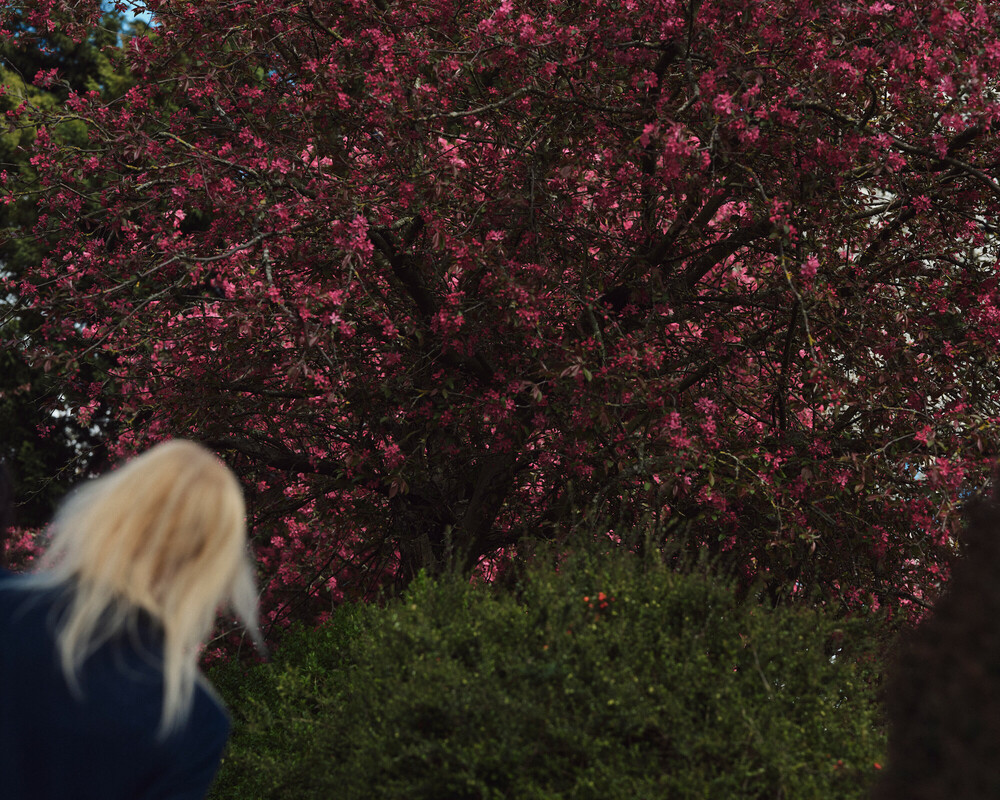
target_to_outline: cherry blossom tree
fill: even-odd
[[[51,514],[53,505],[74,481],[101,465],[101,436],[89,426],[78,425],[62,393],[62,381],[57,373],[45,370],[44,361],[29,365],[22,342],[40,321],[30,309],[10,305],[15,296],[0,292],[0,459],[10,465],[17,487],[16,524],[31,528],[40,527]],[[0,82],[5,88],[0,99],[0,112],[13,112],[23,103],[48,112],[66,101],[70,91],[98,90],[108,100],[120,95],[127,87],[129,77],[119,71],[105,48],[123,34],[119,17],[107,14],[81,42],[52,30],[42,40],[26,41],[29,26],[14,7],[7,18],[11,34],[0,41]],[[33,126],[14,125],[0,131],[0,170],[5,173],[11,189],[15,184],[18,201],[0,204],[0,270],[10,280],[33,270],[48,247],[45,238],[31,235],[37,223],[39,210],[34,198],[37,176],[31,164]],[[85,124],[71,121],[50,130],[63,147],[81,147],[87,144],[88,132]],[[38,71],[59,68],[60,79],[44,89],[30,84]]]
[[[10,125],[40,125],[31,160],[40,177],[38,235],[56,245],[12,290],[44,320],[34,357],[61,373],[83,419],[99,406],[112,410],[111,444],[121,454],[167,435],[196,436],[214,447],[244,475],[277,614],[312,615],[344,595],[361,596],[390,575],[403,582],[420,569],[473,569],[484,557],[601,528],[619,541],[681,553],[706,552],[776,600],[798,594],[852,604],[906,604],[934,587],[950,549],[961,496],[983,484],[997,449],[999,323],[997,261],[1000,18],[991,4],[934,0],[833,4],[796,0],[470,0],[220,1],[149,0],[154,26],[123,53],[138,82],[121,100],[76,91],[62,110],[18,108]],[[34,23],[85,36],[91,13],[49,0],[31,0]],[[46,132],[69,118],[88,126],[87,146],[64,148]]]

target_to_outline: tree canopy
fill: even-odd
[[[31,163],[36,127],[31,120],[16,120],[18,109],[32,109],[34,118],[55,116],[72,92],[96,90],[107,100],[122,94],[130,79],[108,45],[116,45],[123,32],[121,18],[108,14],[79,41],[54,28],[39,40],[19,6],[8,11],[8,35],[0,39],[0,105],[9,123],[0,133],[0,170],[4,175],[9,194],[0,209],[0,268],[9,284],[33,271],[49,249],[47,238],[34,232],[39,220],[38,175]],[[41,527],[51,514],[53,505],[75,480],[106,460],[99,431],[92,430],[88,420],[78,421],[63,391],[61,377],[44,361],[28,357],[32,332],[38,328],[40,313],[24,306],[12,306],[15,295],[0,296],[0,457],[11,463],[18,485],[17,524],[30,528]],[[84,148],[89,137],[85,123],[70,119],[51,125],[50,135],[65,148]],[[43,87],[31,83],[38,74],[57,68],[59,77]]]
[[[38,126],[31,163],[38,175],[36,236],[52,244],[11,289],[40,320],[32,356],[58,372],[82,419],[99,406],[108,409],[110,445],[120,454],[171,434],[197,437],[215,448],[244,476],[277,614],[311,614],[385,579],[452,564],[464,569],[540,538],[561,538],[599,519],[612,537],[653,547],[707,551],[774,598],[814,594],[837,602],[899,605],[932,588],[951,546],[961,494],[982,484],[996,452],[998,414],[997,141],[1000,18],[991,4],[934,0],[831,4],[797,0],[501,0],[193,2],[149,0],[154,26],[121,51],[137,81],[121,98],[73,88],[64,107],[16,109],[13,124]],[[93,21],[50,0],[31,0],[25,17],[83,37]],[[66,147],[52,132],[69,120],[87,127],[86,145]],[[34,81],[44,87],[59,74],[43,71]]]

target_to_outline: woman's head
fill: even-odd
[[[215,455],[192,441],[172,440],[157,445],[116,470],[83,486],[67,500],[54,519],[51,546],[41,562],[42,569],[52,569],[81,582],[97,585],[164,619],[180,609],[192,595],[213,608],[225,603],[246,562],[245,510],[241,491],[235,476]]]
[[[181,721],[190,704],[196,672],[197,650],[211,631],[219,607],[228,606],[239,616],[257,641],[256,589],[247,548],[242,494],[236,477],[213,453],[193,442],[173,439],[156,446],[117,469],[84,485],[70,496],[53,520],[50,546],[39,562],[39,582],[70,587],[72,599],[59,629],[59,647],[65,672],[71,683],[85,658],[100,644],[132,622],[141,608],[163,625],[165,673],[164,731]]]

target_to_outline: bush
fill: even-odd
[[[537,569],[522,581],[515,596],[454,580],[417,580],[404,599],[384,607],[344,606],[323,628],[291,634],[273,664],[243,670],[235,664],[215,669],[211,675],[237,716],[232,744],[212,796],[218,798],[396,798],[409,800],[453,798],[810,798],[863,797],[885,748],[873,695],[875,674],[864,622],[786,608],[774,610],[735,600],[731,590],[708,577],[640,567],[635,559],[617,556]]]

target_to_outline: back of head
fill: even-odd
[[[83,486],[71,495],[53,520],[51,545],[40,561],[39,583],[71,588],[71,600],[58,632],[58,644],[64,669],[71,683],[84,660],[101,643],[134,622],[138,610],[144,610],[162,625],[164,636],[164,733],[181,722],[189,708],[197,675],[196,651],[210,632],[220,606],[230,606],[257,639],[256,594],[246,543],[243,497],[236,477],[213,453],[193,442],[173,439],[156,446],[117,469]]]
[[[244,507],[239,484],[231,472],[211,453],[194,442],[173,439],[151,449],[114,471],[85,485],[70,497],[54,519],[51,545],[41,566],[110,591],[166,621],[185,595],[202,595],[206,602],[221,602],[241,565],[245,544]]]

